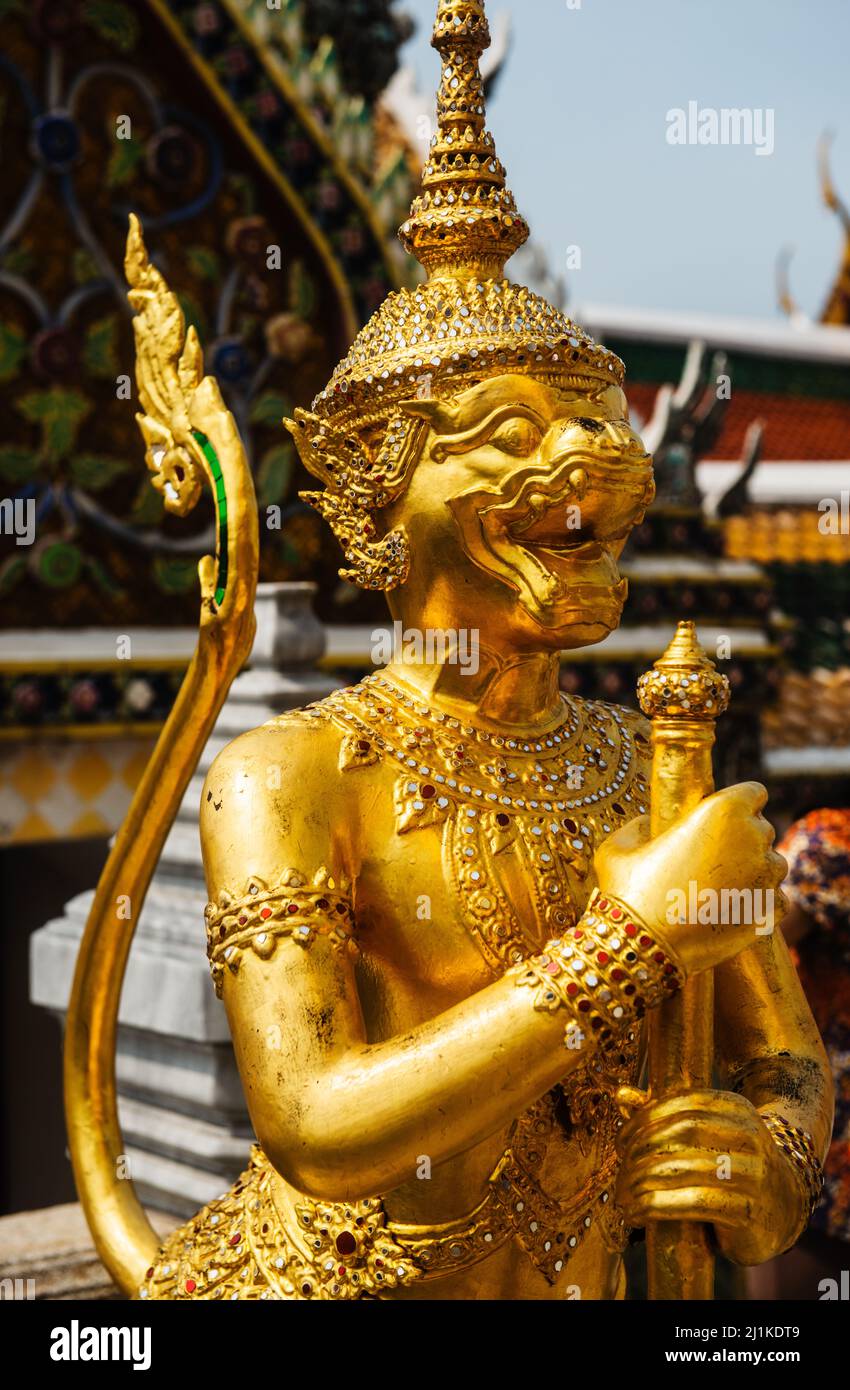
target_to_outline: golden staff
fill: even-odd
[[[258,565],[258,520],[251,473],[233,418],[227,411],[214,378],[204,375],[201,348],[193,328],[188,331],[176,297],[148,258],[137,218],[131,215],[125,263],[134,317],[137,385],[142,412],[136,417],[147,447],[145,459],[168,510],[183,516],[196,504],[206,480],[213,493],[216,514],[217,554],[200,560],[201,622],[196,651],[100,878],[80,946],[67,1019],[64,1054],[65,1109],[70,1151],[78,1192],[98,1253],[110,1274],[124,1294],[136,1292],[161,1243],[124,1172],[122,1139],[116,1103],[115,1052],[120,992],[135,927],[165,839],[234,676],[250,654],[254,631],[253,605]]]
[[[652,723],[653,750],[650,830],[653,838],[669,828],[714,789],[711,754],[715,736],[715,719],[729,706],[729,680],[719,673],[698,642],[694,622],[680,622],[673,640],[661,658],[638,681],[638,696],[642,710]],[[654,1099],[689,1089],[703,1089],[712,1085],[714,1053],[713,1024],[714,1002],[713,971],[704,971],[687,982],[681,991],[659,1007],[649,1019],[649,1095]],[[652,1300],[711,1300],[714,1294],[714,1259],[704,1223],[661,1220],[647,1225],[648,1296]]]

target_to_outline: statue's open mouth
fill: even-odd
[[[612,547],[629,532],[645,499],[650,466],[618,462],[601,464],[598,458],[573,452],[554,468],[545,469],[538,459],[505,477],[500,487],[475,488],[451,500],[449,505],[462,532],[468,552],[475,562],[511,586],[534,621],[547,628],[583,623],[606,632],[617,625],[627,593],[627,582],[620,577]]]

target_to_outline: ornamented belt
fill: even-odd
[[[558,1203],[547,1196],[509,1150],[503,1157],[492,1176],[484,1199],[468,1216],[456,1222],[427,1227],[387,1222],[387,1230],[424,1279],[454,1275],[488,1257],[511,1239],[515,1239],[549,1283],[554,1284],[589,1228],[603,1222],[606,1247],[619,1251],[625,1247],[626,1231],[610,1193],[618,1166],[614,1156],[569,1203]]]
[[[585,1235],[596,1225],[607,1250],[618,1253],[626,1246],[627,1232],[612,1194],[618,1159],[604,1124],[594,1140],[600,1158],[588,1182],[566,1202],[554,1201],[542,1188],[539,1177],[554,1128],[554,1092],[524,1112],[515,1125],[509,1146],[490,1176],[483,1199],[470,1214],[450,1223],[424,1226],[389,1221],[382,1200],[373,1197],[345,1204],[284,1195],[278,1191],[272,1166],[258,1146],[252,1149],[250,1166],[228,1193],[211,1203],[168,1239],[138,1293],[141,1298],[330,1300],[339,1301],[385,1296],[392,1290],[423,1280],[449,1277],[475,1265],[514,1239],[549,1284],[555,1284]],[[587,1086],[602,1084],[588,1077]]]

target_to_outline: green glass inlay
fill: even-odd
[[[217,518],[218,541],[217,550],[217,584],[214,597],[216,605],[220,606],[225,596],[228,574],[227,501],[225,483],[217,455],[209,439],[202,432],[195,430],[193,434],[203,452],[215,485],[214,490]]]

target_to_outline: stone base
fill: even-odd
[[[0,1218],[0,1301],[32,1298],[38,1300],[110,1300],[122,1297],[97,1256],[80,1204],[72,1203],[39,1210],[18,1213]],[[149,1216],[158,1233],[164,1237],[174,1229],[174,1218],[150,1211]]]

